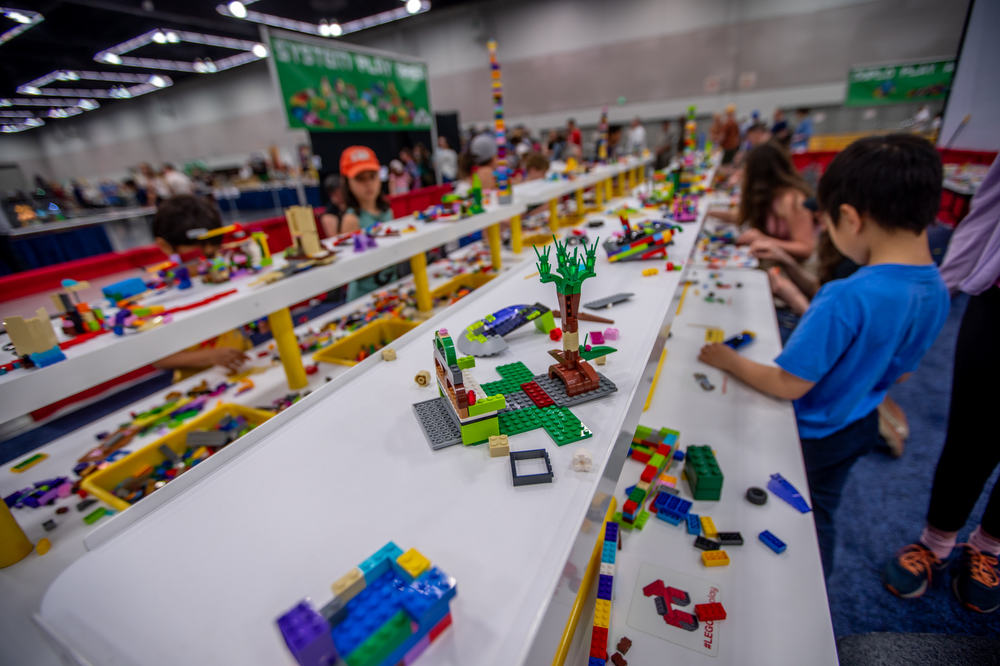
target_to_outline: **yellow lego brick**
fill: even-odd
[[[332,584],[332,590],[334,595],[342,599],[345,603],[365,589],[366,585],[364,575],[360,568],[355,567],[342,577]]]
[[[706,329],[706,336],[705,341],[708,343],[719,343],[725,341],[725,335],[723,330],[718,328],[713,328],[711,327]]]
[[[606,629],[609,628],[610,622],[611,605],[610,601],[603,599],[597,599],[596,601],[594,619],[594,626],[601,627]]]
[[[637,483],[635,487],[643,490],[647,495],[649,494],[650,484],[646,482],[641,481]]]
[[[424,556],[415,549],[411,549],[399,556],[395,561],[415,579],[430,567],[431,561]]]
[[[717,550],[713,551],[704,551],[701,556],[705,567],[721,566],[725,566],[729,564],[730,560],[726,552],[722,550]]]
[[[709,538],[717,538],[717,531],[713,521],[710,516],[703,516],[700,518],[704,535]]]

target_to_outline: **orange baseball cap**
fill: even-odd
[[[345,149],[342,153],[340,160],[340,172],[343,177],[354,177],[359,173],[363,171],[380,171],[380,163],[372,150],[364,146],[352,146]]]

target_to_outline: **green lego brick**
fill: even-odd
[[[700,501],[719,501],[721,497],[721,489],[699,489],[692,493],[694,499]]]
[[[557,446],[561,446],[586,439],[592,436],[592,432],[567,408],[553,405],[540,410],[544,428]]]
[[[694,499],[699,500],[716,501],[720,498],[724,477],[712,450],[707,446],[689,446],[685,459],[684,471]]]
[[[479,399],[475,404],[468,406],[469,415],[474,416],[504,409],[506,406],[506,398],[502,395],[494,395],[483,399]]]
[[[457,359],[457,364],[460,369],[467,369],[475,367],[475,358],[472,356],[465,356]]]
[[[637,530],[642,530],[648,520],[650,515],[648,511],[642,510],[637,517],[635,521],[635,526]]]
[[[553,330],[556,326],[554,316],[550,310],[534,320],[534,324],[537,329],[547,334]]]
[[[611,522],[621,523],[622,521],[623,516],[622,512],[618,511],[613,516]]]
[[[637,487],[632,490],[633,491],[629,494],[628,499],[637,503],[637,504],[641,504],[644,500],[646,496],[646,492],[640,488]]]
[[[666,458],[661,454],[654,454],[651,458],[648,464],[658,469],[662,469],[666,463]]]
[[[532,380],[534,375],[523,363],[518,362],[496,367],[497,372],[503,378],[500,380],[481,384],[481,388],[489,395],[508,394],[521,390],[521,384]]]
[[[377,666],[401,645],[412,633],[412,624],[404,611],[399,611],[373,633],[368,638],[344,658],[348,666]]]
[[[462,441],[465,446],[487,442],[490,436],[496,435],[500,435],[499,422],[498,416],[486,419],[470,424],[461,426]]]

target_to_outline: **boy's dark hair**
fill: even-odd
[[[220,215],[217,208],[205,198],[192,195],[178,195],[162,201],[153,219],[152,230],[154,237],[161,238],[175,248],[184,245],[221,245],[221,238],[217,237],[205,242],[200,242],[192,237],[198,229],[210,230],[222,227]]]
[[[533,152],[526,155],[524,159],[524,167],[526,171],[530,169],[542,172],[543,174],[547,172],[550,164],[549,159],[540,153]]]
[[[818,201],[821,210],[829,214],[835,225],[838,221],[840,206],[846,204],[853,206],[860,215],[866,215],[885,230],[903,229],[919,234],[934,222],[940,203],[942,187],[942,165],[938,152],[925,138],[911,134],[892,134],[859,139],[837,155],[827,168],[819,184]]]

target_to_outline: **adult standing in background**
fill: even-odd
[[[434,155],[435,162],[441,173],[443,182],[450,182],[456,180],[458,173],[458,157],[456,151],[450,148],[447,137],[442,136],[438,136],[438,147]]]
[[[780,108],[776,108],[773,115],[773,119],[774,123],[771,129],[771,133],[774,140],[787,148],[790,142],[791,134],[784,111]]]
[[[724,151],[722,161],[723,165],[731,164],[735,156],[740,144],[740,128],[735,118],[736,106],[730,103],[726,108],[726,118],[723,124],[722,133],[720,144]]]
[[[628,134],[626,144],[626,153],[634,155],[640,155],[646,148],[646,131],[641,122],[640,118],[637,116],[633,118]]]
[[[721,143],[723,136],[724,126],[721,114],[717,112],[713,114],[712,123],[709,130],[709,138],[712,143],[717,146],[721,145]],[[682,134],[683,136],[683,130],[686,119],[682,117],[681,122]]]
[[[582,155],[582,133],[576,124],[575,119],[570,118],[567,123],[567,138],[563,158],[574,157],[579,160]]]
[[[677,149],[678,141],[677,133],[674,129],[673,123],[669,120],[664,120],[662,124],[662,136],[660,144],[656,151],[656,158],[655,169],[659,170],[667,167],[673,159]]]
[[[168,163],[163,165],[162,179],[169,191],[167,197],[181,195],[189,195],[194,193],[194,185],[191,179],[187,175],[176,170],[172,164]]]
[[[931,122],[932,118],[931,114],[926,104],[921,104],[912,120],[911,130],[921,133],[926,132]]]
[[[154,171],[149,163],[143,163],[139,165],[139,172],[136,178],[137,185],[145,194],[146,201],[147,205],[157,205],[160,201],[171,197],[170,189],[158,174]]]
[[[810,110],[807,108],[800,108],[796,110],[796,128],[791,140],[791,146],[792,152],[800,153],[808,151],[809,147],[809,142],[813,133],[813,122],[809,116]]]

